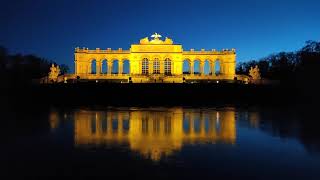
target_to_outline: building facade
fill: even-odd
[[[124,50],[120,48],[116,50],[109,48],[105,50],[98,48],[91,50],[87,48],[75,48],[75,75],[78,79],[99,80],[104,80],[139,83],[169,82],[180,83],[187,81],[208,80],[233,80],[236,76],[235,72],[236,64],[236,54],[235,49],[218,51],[214,49],[209,51],[202,49],[198,52],[193,49],[189,51],[184,51],[182,45],[173,43],[172,39],[168,38],[162,39],[161,35],[155,33],[150,41],[148,37],[141,39],[139,44],[132,44],[129,50]]]

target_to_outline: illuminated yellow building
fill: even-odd
[[[179,108],[173,108],[171,109],[140,110],[118,111],[79,111],[75,113],[75,132],[74,130],[75,146],[82,147],[88,145],[102,145],[107,144],[111,145],[128,144],[131,150],[138,152],[147,158],[154,160],[159,160],[162,156],[167,156],[181,149],[185,144],[206,143],[215,143],[219,142],[231,144],[234,144],[236,139],[236,133],[235,114],[234,110],[228,110],[204,112],[195,112],[191,110]]]
[[[161,40],[161,35],[155,33],[150,41],[148,37],[141,39],[139,44],[132,44],[130,50],[124,50],[120,48],[117,50],[111,50],[111,48],[103,49],[97,48],[93,50],[86,48],[75,48],[75,72],[74,76],[79,79],[106,80],[117,80],[123,82],[143,83],[168,82],[181,83],[185,81],[200,80],[233,80],[236,76],[235,72],[236,64],[236,54],[235,49],[218,51],[214,49],[210,50],[201,49],[199,52],[192,49],[189,51],[184,51],[181,44],[174,44],[172,40],[168,38]],[[209,72],[205,72],[205,66],[209,68]]]

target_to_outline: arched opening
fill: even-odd
[[[115,132],[117,132],[119,127],[118,128],[119,122],[118,124],[118,119],[116,118],[117,119],[112,119],[112,130]]]
[[[191,124],[190,118],[190,114],[183,114],[183,130],[185,134],[189,134],[190,132],[190,122]]]
[[[130,74],[130,61],[128,60],[123,60],[123,74]]]
[[[215,73],[214,71],[215,75],[217,75],[221,74],[221,63],[219,59],[215,61],[214,65]]]
[[[155,58],[153,64],[153,74],[160,74],[160,62],[159,58]]]
[[[112,74],[118,74],[119,72],[119,60],[113,60],[112,69]]]
[[[103,74],[107,74],[108,67],[107,63],[108,64],[106,59],[103,59],[101,63],[101,73]]]
[[[212,123],[210,117],[211,119],[211,114],[206,114],[204,121],[204,127],[205,133],[209,133],[212,128],[210,128],[211,124]]]
[[[147,58],[144,58],[142,61],[142,74],[147,75],[149,72],[149,62]]]
[[[164,62],[164,71],[165,75],[171,75],[172,74],[171,69],[171,60],[168,58],[166,58]]]
[[[191,72],[190,64],[190,60],[187,59],[183,61],[183,74],[190,74]]]
[[[94,58],[91,62],[91,68],[90,66],[91,70],[90,73],[92,74],[96,74],[97,72],[96,68],[97,66],[97,62]]]
[[[201,124],[201,120],[199,116],[198,115],[196,119],[194,119],[194,133],[199,134],[200,134]]]
[[[200,61],[199,60],[195,60],[194,63],[194,73],[195,75],[199,75],[200,73]]]
[[[210,73],[210,64],[209,60],[205,60],[204,65],[204,73],[203,71],[204,75],[209,75]]]

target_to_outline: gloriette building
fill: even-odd
[[[197,82],[204,81],[233,80],[236,78],[235,70],[236,66],[236,54],[235,49],[218,51],[214,49],[210,50],[201,49],[199,52],[193,49],[186,51],[184,50],[181,44],[176,44],[169,38],[162,39],[161,35],[154,33],[151,40],[147,37],[141,39],[139,44],[132,44],[129,50],[125,50],[121,48],[113,51],[111,48],[103,49],[98,48],[91,50],[87,48],[75,48],[75,77],[81,80],[92,80],[117,82],[148,83],[156,83],[160,82],[167,83]]]

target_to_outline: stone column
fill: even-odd
[[[118,113],[118,119],[117,117],[118,121],[118,131],[119,135],[122,135],[123,131],[123,115],[120,113]]]
[[[194,73],[194,61],[190,61],[190,74],[193,75]]]
[[[123,69],[123,61],[120,61],[119,59],[118,64],[118,74],[122,75]]]
[[[102,75],[103,71],[103,64],[101,60],[100,65],[100,72]]]
[[[164,74],[164,60],[159,60],[160,64],[160,74]]]
[[[214,77],[216,72],[215,71],[215,62],[213,62],[211,68],[212,74]]]
[[[96,73],[97,75],[101,74],[101,62],[100,61],[96,61]]]
[[[109,61],[107,62],[108,66],[107,74],[111,74],[112,70],[113,62],[111,61]]]
[[[190,119],[190,135],[193,135],[194,133],[194,129],[195,131],[194,126],[194,114],[191,114]]]
[[[149,74],[153,74],[153,69],[154,63],[153,65],[154,61],[155,60],[149,60]]]
[[[92,72],[91,66],[91,62],[90,61],[87,65],[87,74],[91,74]]]
[[[209,74],[213,75],[212,69],[213,65],[213,64],[210,60],[209,63]]]
[[[96,117],[95,121],[96,119],[96,134],[101,135],[102,133],[102,125],[101,127],[102,124],[100,114],[96,113],[95,115]]]
[[[111,113],[107,113],[107,134],[112,134],[112,114]]]
[[[137,68],[138,66],[137,73],[137,74],[141,75],[142,73],[142,61],[140,60],[136,63],[138,64]],[[134,67],[133,65],[131,66],[131,63],[130,65],[131,67]]]
[[[204,61],[200,61],[200,68],[199,72],[200,70],[200,75],[203,75],[204,73]]]
[[[201,112],[200,119],[200,134],[204,137],[206,133],[205,130],[205,115],[202,113]]]
[[[224,70],[225,72],[225,70],[223,61],[220,61],[220,74],[225,74]]]
[[[175,70],[174,66],[175,66],[174,62],[176,62],[172,59],[170,62],[170,71],[172,75],[175,75],[175,71],[173,70]]]

